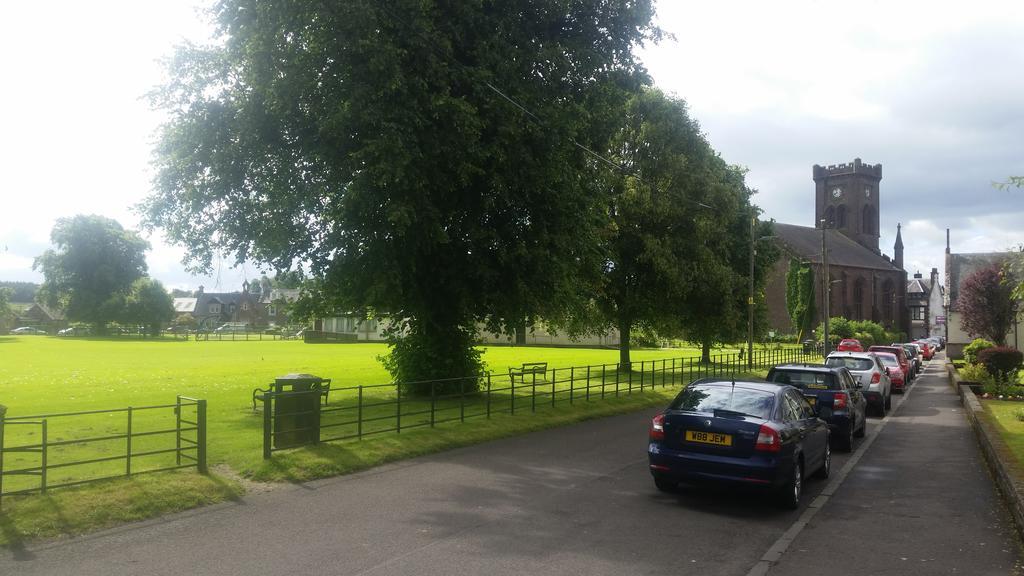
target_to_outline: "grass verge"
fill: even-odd
[[[16,558],[27,542],[41,538],[76,535],[216,503],[240,498],[244,490],[238,483],[215,475],[204,476],[194,472],[177,471],[136,476],[130,479],[114,480],[78,487],[51,491],[45,495],[5,497],[0,515],[0,544],[14,550]]]
[[[1016,461],[1016,470],[1024,469],[1024,422],[1019,418],[1024,417],[1024,402],[992,400],[982,400],[982,404],[999,434],[1002,438],[1012,456]]]

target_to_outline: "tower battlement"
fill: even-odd
[[[813,179],[816,180],[835,176],[857,174],[864,175],[879,179],[882,179],[882,166],[880,163],[875,165],[863,163],[860,158],[855,158],[853,162],[834,165],[822,166],[815,164],[813,167]]]

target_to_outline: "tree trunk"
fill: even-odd
[[[631,321],[624,318],[620,318],[618,328],[620,336],[620,370],[631,371],[630,349],[631,329]]]
[[[710,364],[711,361],[710,356],[711,342],[702,342],[702,351],[701,362],[705,364]]]
[[[526,341],[527,327],[525,321],[522,321],[516,325],[514,331],[514,344],[518,346],[525,345]]]

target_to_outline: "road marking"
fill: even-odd
[[[811,502],[801,515],[765,553],[759,561],[748,571],[747,576],[763,576],[767,574],[773,565],[779,561],[788,548],[810,521],[825,505],[873,443],[888,423],[891,417],[895,415],[917,387],[916,383],[906,390],[901,399],[880,422],[877,428],[870,433],[862,444],[845,464],[838,474],[831,477],[828,483],[819,495]],[[928,364],[919,376],[925,376],[930,370],[932,364]]]

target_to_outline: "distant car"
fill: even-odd
[[[876,345],[869,347],[868,352],[884,352],[893,354],[897,359],[905,378],[905,382],[908,386],[913,376],[911,364],[911,357],[901,345],[887,346]]]
[[[903,348],[907,355],[911,363],[911,379],[916,378],[919,373],[923,370],[924,362],[922,351],[918,345],[910,343],[900,344],[895,344],[894,342],[893,346],[899,346]]]
[[[894,353],[886,352],[875,352],[885,368],[891,382],[893,392],[902,394],[908,384],[906,373],[903,371],[903,367],[898,358]]]
[[[250,331],[249,323],[240,323],[230,322],[222,325],[215,329],[214,333],[224,334],[225,333],[246,333]]]
[[[89,329],[84,327],[68,327],[57,332],[57,336],[63,337],[78,336],[85,336],[90,334]]]
[[[866,413],[867,403],[860,384],[845,367],[805,364],[784,364],[770,368],[766,381],[793,386],[799,390],[814,408],[816,414],[828,423],[833,439],[840,450],[850,452],[853,448],[854,437],[863,437],[866,431]]]
[[[832,352],[824,362],[829,366],[845,366],[863,387],[863,393],[876,415],[884,417],[891,404],[892,384],[884,365],[875,353],[867,352]]]
[[[856,339],[850,338],[842,339],[837,346],[836,351],[841,351],[864,352],[863,347],[860,341]]]
[[[48,333],[46,331],[33,327],[20,327],[11,330],[9,334],[22,335],[45,335]]]
[[[666,410],[654,417],[650,425],[648,450],[649,468],[658,490],[671,491],[682,481],[754,486],[774,489],[785,506],[796,509],[799,505],[805,476],[815,470],[820,477],[829,477],[831,462],[828,425],[819,418],[799,391],[792,387],[763,382],[704,380],[694,382],[679,393]]]
[[[922,356],[924,360],[930,360],[934,357],[935,349],[932,344],[925,340],[920,340],[912,343],[918,346],[921,350]]]

